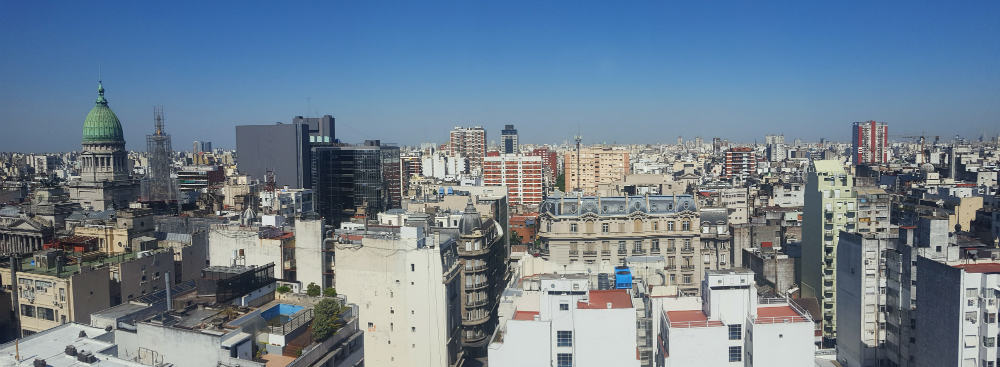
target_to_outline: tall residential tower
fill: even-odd
[[[803,211],[802,257],[799,264],[802,283],[802,297],[816,297],[821,305],[821,311],[824,342],[833,342],[836,338],[836,263],[838,238],[841,231],[854,232],[857,213],[857,203],[853,177],[839,160],[820,160],[812,163],[809,169],[805,195],[805,205]]]
[[[887,123],[872,121],[854,122],[852,128],[852,137],[853,149],[851,154],[852,162],[856,165],[875,165],[889,162],[888,134]]]

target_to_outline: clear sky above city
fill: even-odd
[[[753,142],[770,133],[784,133],[787,138],[848,140],[850,121],[874,119],[889,122],[891,135],[979,136],[1000,134],[1000,1],[884,2],[730,2],[638,3],[569,1],[339,2],[188,2],[0,1],[0,151],[77,151],[84,118],[94,102],[99,69],[112,107],[122,121],[130,149],[145,150],[144,135],[152,131],[152,106],[163,105],[175,149],[190,150],[191,140],[208,140],[221,147],[234,147],[235,125],[286,122],[296,115],[335,115],[338,137],[350,143],[372,138],[396,143],[444,142],[451,126],[483,125],[494,142],[504,123],[514,123],[526,143],[562,143],[580,131],[586,143],[650,143],[675,141],[678,135]]]

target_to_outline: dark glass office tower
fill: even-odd
[[[400,170],[399,147],[383,145],[377,140],[372,140],[360,145],[344,145],[324,147],[314,147],[312,153],[313,188],[318,211],[330,224],[337,225],[354,217],[363,215],[367,218],[372,218],[378,213],[388,209],[400,207],[401,201],[402,177]]]

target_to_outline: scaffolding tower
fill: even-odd
[[[148,162],[145,177],[142,181],[142,200],[148,202],[158,201],[163,202],[176,202],[178,198],[177,186],[171,175],[171,162],[172,152],[171,137],[164,130],[163,106],[154,106],[154,120],[155,128],[154,133],[146,136],[147,144],[147,154]]]

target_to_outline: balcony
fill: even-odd
[[[612,256],[611,255],[611,251],[607,250],[602,250],[601,252],[601,256],[608,257]]]
[[[665,253],[670,254],[672,254],[676,252],[676,248],[674,247],[667,247],[665,251]]]
[[[619,256],[627,256],[627,251],[623,250],[619,250],[618,253]]]
[[[693,265],[683,265],[679,268],[683,271],[693,271],[695,268],[695,266]]]
[[[488,304],[488,299],[484,299],[486,298],[480,300],[470,301],[465,304],[466,307],[480,307],[484,306]]]
[[[476,290],[485,288],[488,286],[489,282],[485,281],[471,283],[465,285],[465,289],[468,290]]]
[[[597,251],[583,251],[583,256],[586,257],[596,257],[597,255]]]
[[[646,255],[646,250],[644,249],[640,249],[642,250],[634,251],[632,253],[633,256],[637,256]]]
[[[690,254],[694,252],[694,248],[692,247],[689,247],[685,248],[681,248],[680,252],[683,254]]]
[[[472,266],[466,266],[465,269],[466,272],[480,272],[486,270],[489,266],[486,264],[480,264],[482,265]]]
[[[579,254],[579,250],[569,250],[569,255],[572,256],[578,256]]]

